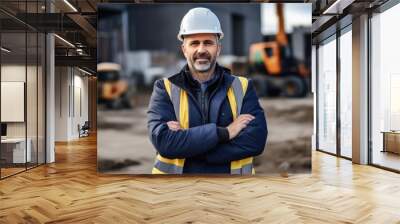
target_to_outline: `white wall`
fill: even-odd
[[[77,138],[79,137],[78,128],[78,124],[83,125],[85,121],[88,121],[88,80],[87,76],[82,76],[82,74],[84,74],[79,72],[79,70],[74,70],[74,80],[73,85],[74,87],[73,96],[71,96],[74,100],[74,102],[70,104],[74,106],[71,111],[72,111],[72,115],[71,124],[72,129],[71,132],[72,138]],[[78,72],[78,76],[76,72]]]
[[[78,69],[70,67],[56,67],[56,87],[55,102],[56,132],[55,141],[67,141],[79,138],[78,128],[78,124],[83,125],[88,119],[88,78],[81,72]]]
[[[31,66],[25,67],[25,63],[24,65],[12,64],[8,64],[6,65],[2,65],[1,68],[1,81],[11,81],[26,82],[25,78],[26,74],[26,68],[28,72],[28,73],[34,68]],[[25,137],[25,126],[26,126],[25,122],[8,122],[7,125],[7,136],[10,137]],[[35,93],[29,93],[28,91],[27,95],[30,96],[36,95],[36,91]],[[1,110],[7,110],[7,108],[1,108]]]
[[[1,68],[1,81],[18,81],[25,82],[26,69],[25,65],[20,65],[16,64],[14,65],[2,65]],[[10,122],[12,123],[7,123],[7,137],[25,137],[25,122]],[[8,108],[1,108],[1,110],[5,110]]]
[[[14,94],[23,94],[20,98],[21,103],[6,94],[12,94],[12,93],[3,88],[2,89],[2,99],[12,99],[8,106],[4,105],[5,101],[2,101],[2,116],[5,113],[10,113],[19,114],[20,120],[11,122],[7,121],[7,137],[12,138],[24,138],[26,135],[29,140],[29,147],[31,150],[32,162],[36,162],[37,158],[39,163],[44,163],[45,156],[45,145],[44,138],[45,132],[44,128],[45,124],[44,111],[44,93],[45,93],[43,80],[44,76],[41,66],[20,64],[3,64],[1,67],[1,76],[2,86],[7,82],[11,82],[15,84],[15,82],[26,85],[19,89],[13,89],[19,92],[13,93]],[[13,104],[19,104],[19,107],[13,107]],[[24,94],[26,89],[26,99]]]
[[[4,82],[22,82],[26,83],[25,80],[25,76],[26,72],[25,69],[29,69],[28,70],[28,72],[34,68],[30,66],[26,68],[25,65],[20,65],[14,64],[16,65],[12,65],[8,64],[10,65],[2,65],[1,68],[1,81]],[[25,137],[25,126],[24,122],[12,122],[7,124],[7,135],[10,137]],[[2,111],[8,110],[8,108],[1,108]],[[22,108],[24,114],[24,112],[25,108]],[[6,96],[2,96],[2,98],[4,97]]]
[[[67,67],[56,67],[55,70],[55,141],[68,141],[68,124],[69,110],[68,112],[69,105],[68,101],[69,101],[68,91],[70,81],[69,70]]]

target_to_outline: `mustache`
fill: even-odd
[[[193,59],[195,60],[200,59],[206,59],[210,60],[211,59],[211,55],[207,52],[201,52],[203,53],[198,53],[193,55]]]

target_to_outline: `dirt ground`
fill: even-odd
[[[313,131],[313,100],[311,96],[303,99],[287,99],[283,98],[267,99],[261,99],[260,102],[266,114],[268,129],[268,134],[266,147],[263,154],[255,158],[255,166],[257,173],[271,173],[287,171],[291,173],[310,172],[311,168],[311,138]]]
[[[264,174],[282,172],[296,173],[303,172],[309,172],[311,168],[311,138],[313,126],[313,101],[311,96],[301,99],[273,98],[261,98],[260,102],[266,113],[268,129],[268,137],[266,147],[263,154],[255,158],[255,167],[257,174]],[[151,169],[154,162],[155,152],[147,134],[147,126],[146,113],[147,107],[143,106],[130,110],[98,111],[98,167],[99,171],[104,173],[145,174],[151,173]],[[143,102],[147,102],[148,96],[139,98]]]

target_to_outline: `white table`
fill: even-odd
[[[1,141],[2,147],[6,146],[7,147],[13,147],[12,152],[13,150],[12,157],[12,162],[15,163],[20,163],[31,162],[31,148],[32,142],[30,138],[27,138],[26,141],[28,143],[25,152],[25,138],[4,138],[6,139],[1,139]]]

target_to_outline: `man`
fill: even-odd
[[[265,146],[267,135],[266,121],[263,110],[260,106],[252,82],[244,78],[231,75],[229,70],[217,64],[216,59],[221,51],[220,39],[224,38],[219,21],[215,14],[206,8],[193,8],[183,17],[178,37],[182,42],[181,49],[187,61],[187,65],[178,73],[166,79],[156,81],[150,101],[148,113],[148,124],[150,139],[157,151],[157,155],[152,174],[174,174],[193,173],[202,174],[219,173],[242,174],[254,174],[253,157],[262,153]]]

